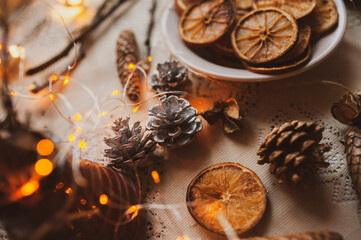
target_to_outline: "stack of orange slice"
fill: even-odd
[[[237,57],[239,62],[248,70],[259,73],[274,74],[292,70],[306,63],[310,58],[312,53],[310,43],[311,36],[318,37],[330,31],[338,22],[337,8],[332,0],[175,0],[177,9],[181,14],[179,25],[179,33],[182,39],[192,47],[209,47],[219,59],[233,57]]]

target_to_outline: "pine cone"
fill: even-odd
[[[342,240],[343,238],[339,233],[333,232],[311,232],[307,233],[303,233],[293,234],[283,236],[263,237],[254,237],[243,239],[241,240]]]
[[[346,157],[349,168],[351,175],[352,180],[356,188],[358,195],[359,199],[361,199],[361,130],[360,128],[355,126],[351,126],[348,130],[345,136],[345,143]]]
[[[202,124],[201,119],[197,118],[198,112],[195,108],[191,107],[189,102],[183,98],[179,98],[176,96],[172,95],[168,97],[164,96],[160,98],[162,104],[158,104],[152,107],[147,111],[150,116],[146,128],[152,131],[154,141],[164,146],[172,147],[183,146],[193,141],[196,135],[202,128]]]
[[[279,127],[274,129],[266,138],[262,144],[257,154],[260,158],[257,163],[260,164],[271,163],[270,172],[276,175],[280,183],[287,182],[294,184],[305,183],[310,180],[314,172],[321,168],[326,168],[329,164],[325,162],[322,156],[322,153],[329,150],[330,146],[326,144],[320,144],[322,137],[323,127],[319,126],[313,122],[294,121],[286,123]]]
[[[133,32],[129,30],[124,30],[119,36],[117,42],[117,50],[116,48],[117,56],[117,69],[120,80],[123,87],[126,87],[126,92],[129,99],[135,101],[139,99],[140,93],[140,73],[135,69],[128,66],[136,65],[138,58],[138,48],[136,40]]]
[[[111,128],[115,134],[115,137],[111,138],[105,138],[104,141],[111,148],[104,150],[105,154],[104,155],[112,160],[109,166],[113,166],[117,168],[123,163],[130,161],[137,161],[145,158],[149,154],[155,150],[156,143],[151,140],[151,134],[149,134],[144,137],[144,130],[143,132],[139,121],[135,122],[132,128],[129,127],[129,118],[124,119],[120,118],[115,121],[113,126]]]
[[[161,92],[168,91],[177,90],[181,89],[189,84],[189,82],[186,68],[182,66],[178,66],[180,62],[176,61],[169,61],[169,60],[164,63],[157,65],[157,70],[155,73],[151,74],[149,78],[149,82],[152,87],[152,89],[159,93]]]

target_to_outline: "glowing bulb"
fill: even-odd
[[[150,63],[152,61],[152,57],[151,56],[147,56],[149,57],[147,58]]]
[[[72,142],[73,141],[75,140],[75,137],[72,133],[70,136],[69,134],[68,140]]]
[[[133,112],[137,112],[137,111],[139,108],[139,106],[135,107],[132,111]]]
[[[40,155],[45,156],[47,156],[51,154],[54,150],[54,145],[51,140],[46,139],[42,139],[44,140],[39,141],[37,145],[37,151]]]
[[[68,84],[69,82],[69,76],[66,76],[64,80],[63,79],[63,84],[64,86]]]
[[[111,94],[111,96],[114,96],[120,94],[120,91],[118,90],[114,90]]]
[[[46,159],[41,159],[37,161],[35,165],[35,169],[36,173],[42,176],[46,176],[50,174],[53,170],[53,164],[50,160]]]
[[[153,179],[156,184],[158,184],[160,182],[159,175],[157,171],[152,171],[152,173],[151,174]]]
[[[66,0],[66,4],[71,7],[76,6],[82,5],[83,1],[84,0]]]
[[[103,112],[98,114],[99,117],[102,116],[106,115],[108,113],[105,111]]]
[[[76,128],[76,131],[80,133],[81,131],[82,133],[82,126],[81,128],[80,126]]]
[[[82,115],[81,114],[77,112],[74,116],[74,121],[81,121],[82,117]]]
[[[135,65],[131,63],[131,64],[128,65],[129,70],[130,69],[134,69],[135,67]]]
[[[105,205],[108,203],[108,196],[105,194],[101,194],[99,198],[99,200],[100,204]]]
[[[67,188],[65,191],[65,193],[69,195],[73,192],[71,188]]]
[[[79,141],[79,147],[82,149],[86,148],[86,142],[85,141],[81,141],[80,143]]]
[[[11,45],[10,47],[9,45],[9,49],[10,55],[14,58],[19,58],[21,54],[21,47],[15,45]]]
[[[20,191],[23,196],[28,196],[32,194],[38,190],[39,186],[39,185],[38,181],[32,180],[26,183],[21,187]]]
[[[54,98],[53,94],[49,94],[49,98],[52,100],[54,100]]]
[[[30,85],[29,88],[30,92],[31,91],[35,89],[35,86],[34,85]]]
[[[85,199],[81,199],[80,202],[82,205],[86,205],[87,201]]]
[[[12,92],[10,92],[11,97],[12,96],[16,96],[16,93]]]

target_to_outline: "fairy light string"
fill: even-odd
[[[80,171],[79,160],[83,151],[85,151],[87,146],[87,137],[99,127],[104,128],[108,128],[110,124],[100,125],[100,119],[116,110],[125,110],[129,107],[132,107],[131,114],[137,111],[145,103],[151,100],[167,94],[182,95],[190,94],[182,91],[171,91],[160,93],[144,99],[141,98],[137,103],[128,103],[125,96],[130,81],[135,71],[140,71],[144,77],[144,79],[148,84],[148,76],[142,65],[152,61],[152,57],[148,56],[146,60],[142,60],[128,67],[132,70],[122,91],[118,90],[113,90],[110,94],[99,99],[95,96],[91,89],[81,82],[70,76],[70,71],[77,65],[77,49],[76,44],[67,27],[63,18],[59,15],[74,46],[74,59],[73,64],[67,67],[67,72],[65,76],[52,75],[48,82],[49,86],[47,92],[41,95],[29,95],[25,94],[20,90],[9,86],[9,94],[14,97],[21,98],[28,100],[48,99],[55,110],[71,126],[69,132],[61,143],[69,143],[68,147],[63,148],[58,154],[57,160],[53,162],[46,158],[42,158],[37,161],[34,167],[36,174],[42,177],[49,175],[53,170],[60,159],[65,159],[66,152],[71,148],[73,151],[72,168],[75,184],[63,190],[69,197],[63,209],[60,209],[58,214],[63,215],[69,207],[77,190],[77,186],[85,186],[87,181],[85,180]],[[132,205],[120,204],[114,203],[108,194],[103,193],[99,195],[97,204],[120,210],[124,210],[124,216],[127,220],[123,221],[120,219],[116,222],[109,219],[101,213],[96,205],[93,205],[91,210],[87,211],[77,212],[65,215],[67,219],[74,219],[84,217],[90,214],[94,214],[100,217],[105,221],[118,226],[128,223],[137,217],[139,211],[143,209],[152,209],[169,210],[175,217],[178,222],[182,219],[179,209],[184,207],[184,204],[142,204]],[[72,101],[61,92],[54,91],[54,85],[62,82],[62,86],[66,88],[76,85],[82,89],[92,100],[93,104],[91,109],[86,110],[81,113],[75,112],[75,108]],[[39,187],[39,182],[36,180],[29,180],[20,190],[24,197],[33,194]],[[120,104],[110,109],[101,109],[100,105],[110,100],[118,100]],[[139,197],[138,202],[140,202],[141,195],[140,178],[135,164],[132,164],[134,173],[136,177],[139,191]],[[92,127],[84,133],[79,122],[90,122]],[[151,175],[155,184],[160,184],[160,179],[158,172],[154,170]],[[34,235],[42,235],[46,224],[35,231]],[[62,103],[65,107],[67,114],[60,110],[57,102]],[[19,79],[22,79],[24,75],[24,68],[20,66]],[[180,236],[186,236],[186,234],[180,232]],[[111,189],[105,189],[105,192],[111,191]],[[50,5],[42,1],[55,11]],[[28,87],[31,90],[33,86]],[[189,239],[187,236],[183,239]],[[84,205],[88,204],[83,201]],[[115,196],[119,198],[122,196]]]

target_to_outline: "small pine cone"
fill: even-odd
[[[343,240],[343,238],[339,233],[333,232],[311,232],[307,233],[300,233],[287,235],[283,236],[263,237],[254,237],[243,239],[241,240]]]
[[[305,183],[310,180],[315,171],[316,171],[320,168],[326,168],[329,164],[324,161],[322,153],[329,150],[331,148],[326,144],[320,144],[322,137],[323,127],[319,126],[313,122],[294,121],[286,123],[275,129],[269,134],[261,145],[257,155],[261,156],[257,163],[262,165],[266,163],[271,164],[270,168],[270,172],[276,175],[280,183],[287,182],[295,185],[299,183]]]
[[[361,199],[361,130],[360,128],[355,126],[351,126],[348,130],[345,136],[345,143],[346,157],[349,168],[351,175],[351,177],[357,191],[359,199]]]
[[[123,163],[131,161],[135,162],[136,161],[144,159],[147,155],[151,153],[155,150],[156,144],[155,142],[151,140],[151,133],[145,136],[139,121],[135,122],[132,128],[130,128],[129,123],[129,118],[124,119],[120,118],[117,120],[115,120],[114,124],[111,128],[115,134],[115,137],[111,138],[105,138],[104,141],[111,149],[104,149],[104,155],[112,160],[109,165],[117,168]]]
[[[117,69],[120,80],[123,87],[126,87],[126,93],[130,100],[135,101],[139,99],[140,93],[140,73],[135,69],[129,66],[133,66],[137,63],[138,57],[138,48],[136,40],[133,32],[129,30],[125,30],[118,37],[116,50],[117,54]]]
[[[193,141],[196,135],[202,128],[202,124],[201,119],[197,118],[198,112],[195,108],[191,107],[189,102],[183,98],[179,98],[176,96],[172,95],[168,97],[164,96],[160,98],[162,104],[158,104],[152,107],[147,111],[150,116],[147,125],[147,129],[152,131],[154,141],[164,146],[172,147],[183,146]]]
[[[169,61],[169,60],[164,63],[157,65],[157,71],[150,75],[149,80],[149,84],[151,85],[152,89],[159,93],[166,91],[179,90],[188,85],[189,81],[186,67],[180,66],[178,61]]]

